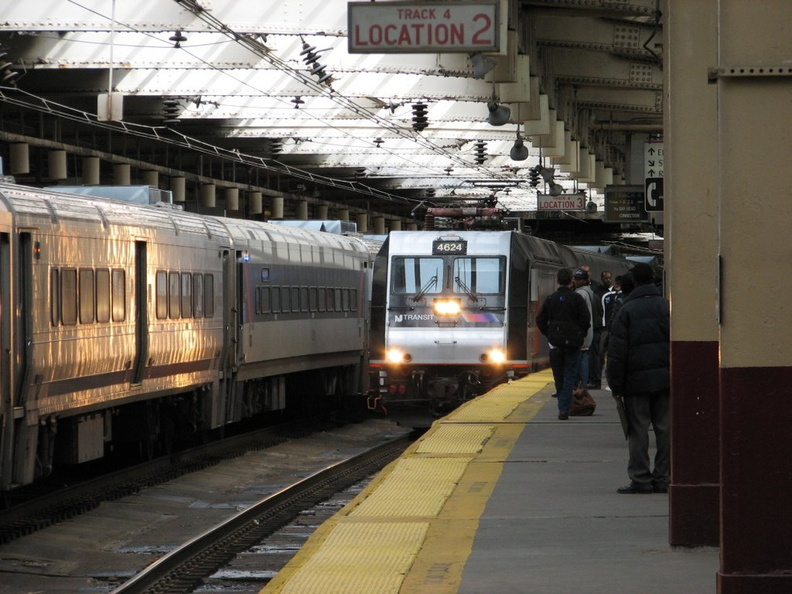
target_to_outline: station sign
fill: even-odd
[[[607,223],[638,223],[649,222],[649,216],[645,208],[645,189],[641,186],[613,186],[605,188],[604,212],[603,221]]]
[[[662,140],[651,140],[644,143],[645,206],[645,209],[649,212],[664,212],[664,144]]]
[[[439,1],[417,2],[348,2],[348,53],[454,53],[499,52],[500,0],[480,0],[473,2],[462,1],[448,2]]]
[[[586,207],[586,194],[555,195],[537,193],[537,211],[585,211]]]

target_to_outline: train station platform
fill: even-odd
[[[559,421],[549,369],[497,388],[438,420],[418,442],[380,473],[350,504],[321,526],[286,567],[262,591],[267,593],[420,594],[592,593],[625,594],[659,593],[692,594],[716,592],[718,548],[671,548],[668,543],[668,494],[622,495],[615,490],[626,482],[627,447],[609,391],[592,391],[598,406],[593,416]]]

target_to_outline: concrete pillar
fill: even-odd
[[[216,188],[215,184],[202,184],[200,187],[200,202],[201,206],[209,208],[214,208],[216,205]]]
[[[357,231],[360,233],[364,233],[368,232],[368,213],[359,213],[356,215],[357,227]]]
[[[374,234],[381,235],[385,235],[385,220],[383,216],[378,216],[373,218]]]
[[[253,191],[248,194],[249,206],[249,214],[263,214],[263,204],[262,193],[258,191]]]
[[[717,62],[717,0],[701,0],[697,2],[678,2],[667,0],[664,15],[665,90],[666,94],[664,136],[666,264],[665,288],[671,303],[671,366],[672,466],[670,492],[669,544],[689,546],[717,546],[719,542],[719,369],[718,365],[719,331],[717,320],[718,184],[717,92],[704,75],[707,67]]]
[[[67,154],[65,150],[51,150],[48,155],[49,175],[49,180],[62,180],[67,178]]]
[[[284,201],[283,197],[279,196],[272,197],[271,219],[283,219],[284,213]]]
[[[329,210],[327,205],[319,204],[321,205],[317,205],[315,218],[318,220],[328,220],[328,210]]]
[[[349,210],[347,209],[339,209],[336,214],[339,221],[349,221]]]
[[[394,219],[390,221],[390,230],[393,231],[398,231],[402,229],[402,221],[397,219]]]
[[[159,187],[159,172],[151,170],[143,171],[141,175],[143,184],[157,188]]]
[[[224,192],[225,203],[227,211],[239,211],[239,188],[226,188]]]
[[[12,143],[10,146],[10,168],[9,172],[11,175],[26,174],[30,172],[29,147],[28,143]]]
[[[788,290],[786,263],[792,249],[790,188],[792,184],[789,151],[792,144],[792,79],[787,62],[792,54],[792,37],[783,23],[790,13],[789,0],[718,0],[719,55],[717,65],[721,71],[717,77],[719,142],[708,148],[719,155],[720,201],[720,345],[721,541],[717,591],[722,594],[777,594],[792,592],[792,512],[789,505],[792,482],[789,453],[792,449],[790,376],[792,372],[792,316],[787,314]]]
[[[183,203],[186,201],[186,178],[178,176],[180,177],[171,177],[170,182],[170,189],[172,193],[174,202]]]
[[[418,230],[418,224],[416,223],[409,223],[407,226],[407,230],[411,231],[415,231]]]
[[[99,157],[84,157],[82,161],[82,185],[100,185],[100,169],[101,163]]]
[[[308,202],[304,200],[299,202],[297,206],[296,217],[299,220],[308,220]]]
[[[114,175],[114,185],[120,186],[131,185],[131,167],[129,164],[121,163],[117,163],[113,165]]]

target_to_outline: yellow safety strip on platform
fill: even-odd
[[[423,518],[436,516],[456,486],[471,458],[423,458],[409,457],[398,461],[395,467],[378,489],[351,511],[350,516],[361,517],[414,517]],[[427,481],[427,477],[432,477],[432,481]]]
[[[428,522],[410,523],[401,522],[384,525],[377,523],[354,523],[338,525],[326,539],[324,545],[284,587],[281,592],[285,594],[343,594],[364,593],[379,594],[398,593],[403,577],[413,562],[415,555],[420,548],[428,528]]]
[[[464,566],[472,549],[480,518],[501,474],[503,466],[525,425],[550,398],[535,396],[554,380],[548,370],[501,386],[470,402],[434,424],[427,433],[395,462],[389,465],[348,505],[319,528],[298,553],[264,589],[261,593],[333,594],[455,594],[459,587]]]
[[[473,454],[480,453],[486,442],[492,434],[495,428],[491,426],[481,425],[447,425],[439,425],[434,432],[420,442],[415,451],[420,454]]]

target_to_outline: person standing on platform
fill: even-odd
[[[636,287],[626,297],[612,320],[607,358],[607,380],[615,398],[623,398],[628,422],[628,448],[629,452],[628,473],[630,483],[616,490],[622,494],[649,493],[666,493],[668,489],[670,462],[670,332],[669,303],[654,284],[654,272],[648,264],[638,263],[630,270]],[[649,424],[654,428],[656,447],[653,470],[650,465],[649,448]]]
[[[592,321],[593,335],[592,342],[589,352],[589,369],[587,381],[587,387],[591,389],[601,389],[602,375],[602,363],[604,358],[604,354],[601,350],[601,342],[604,329],[604,318],[602,302],[603,295],[610,291],[612,286],[612,273],[609,271],[603,271],[600,276],[602,281],[596,284],[592,282],[590,286],[593,294],[592,311]]]
[[[596,313],[597,309],[594,305],[594,297],[589,280],[589,273],[586,266],[575,271],[573,278],[573,283],[575,288],[575,292],[579,294],[584,298],[592,323],[588,330],[581,348],[582,352],[579,373],[574,387],[586,388],[589,382],[589,373],[590,351],[593,341]]]
[[[549,356],[555,384],[558,403],[558,420],[567,420],[572,402],[572,394],[579,371],[581,355],[581,347],[591,324],[589,311],[583,298],[572,289],[572,271],[566,267],[557,271],[558,289],[544,300],[536,319],[537,327],[548,340],[550,348]]]

